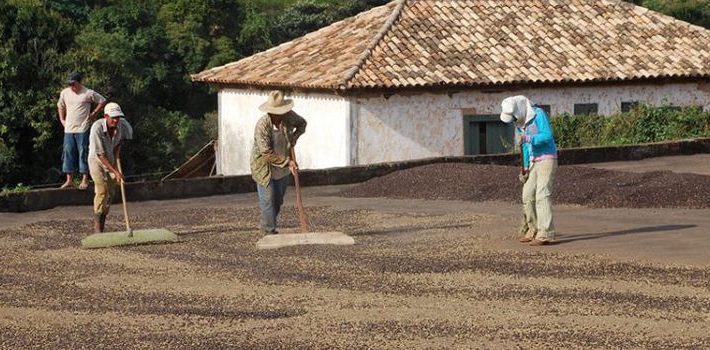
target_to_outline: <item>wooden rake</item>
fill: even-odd
[[[310,224],[305,212],[305,210],[302,201],[302,196],[300,186],[299,174],[298,169],[293,172],[296,191],[296,205],[298,209],[300,226],[302,233],[310,232]],[[290,150],[291,159],[296,160],[295,151],[293,146]]]

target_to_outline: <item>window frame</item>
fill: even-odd
[[[575,103],[573,109],[573,115],[598,115],[598,103]],[[589,110],[593,109],[593,111]]]

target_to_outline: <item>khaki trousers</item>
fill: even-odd
[[[94,182],[94,190],[95,194],[94,199],[94,214],[108,214],[111,202],[115,192],[116,186],[116,182],[104,168],[100,165],[90,161],[89,168],[91,177]]]
[[[553,241],[555,237],[551,198],[554,176],[557,166],[557,159],[546,159],[537,162],[533,162],[529,172],[529,176],[523,187],[522,198],[524,210],[524,221],[521,230],[525,230],[526,237],[544,241]]]

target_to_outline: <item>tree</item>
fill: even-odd
[[[624,0],[626,1],[676,18],[706,28],[710,28],[710,0]]]
[[[248,6],[244,23],[237,40],[240,53],[241,53],[245,56],[249,56],[258,52],[263,51],[273,46],[271,36],[272,25],[264,14],[260,13],[252,6]]]
[[[89,12],[94,8],[98,6],[104,6],[107,1],[103,0],[43,0],[42,3],[44,7],[52,10],[58,13],[62,17],[75,23],[83,23],[88,17]]]
[[[18,0],[10,2],[0,2],[0,40],[3,44],[0,50],[0,138],[0,163],[4,163],[0,171],[0,181],[4,184],[20,182],[28,183],[28,178],[37,182],[52,181],[59,173],[56,167],[60,166],[61,144],[59,124],[57,120],[56,103],[61,81],[65,78],[66,70],[62,63],[62,56],[71,45],[75,30],[75,26],[54,11],[43,6],[41,2],[30,0]]]
[[[68,73],[76,69],[85,73],[87,85],[112,100],[121,104],[136,129],[136,141],[129,145],[126,165],[139,173],[171,170],[207,141],[203,124],[214,128],[215,92],[202,84],[192,84],[189,74],[240,59],[316,30],[331,23],[383,4],[390,0],[0,0],[0,111],[0,187],[20,182],[33,184],[58,181],[60,177],[62,130],[57,120],[56,101]],[[710,28],[710,0],[628,0],[634,3]],[[203,123],[206,114],[210,120]]]
[[[706,28],[710,28],[710,0],[643,0],[641,5],[652,10],[658,11],[671,16]]]
[[[197,72],[212,62],[214,56],[232,55],[231,59],[237,56],[234,44],[234,40],[240,32],[241,24],[244,20],[244,15],[241,5],[236,0],[178,0],[167,2],[161,6],[158,15],[159,23],[164,29],[172,50],[181,57],[187,72]]]
[[[127,148],[125,166],[134,173],[152,173],[170,170],[182,161],[174,153],[182,151],[181,157],[202,145],[197,140],[204,137],[201,130],[193,126],[200,124],[183,111],[190,110],[191,85],[187,78],[187,69],[209,44],[193,50],[181,51],[185,46],[174,45],[164,26],[157,18],[161,7],[161,3],[127,0],[94,11],[90,14],[88,26],[93,30],[82,31],[76,38],[76,46],[71,57],[78,67],[84,67],[94,83],[94,88],[105,93],[106,97],[120,104],[129,121],[134,125],[135,139]],[[205,42],[205,38],[195,37],[193,42]],[[187,133],[192,133],[196,137],[185,137]],[[209,57],[199,58],[206,62]]]
[[[333,23],[374,7],[388,3],[391,0],[346,0],[339,2],[325,2],[314,0],[299,0],[288,6],[278,18],[274,21],[271,38],[274,43],[282,43],[307,34]]]

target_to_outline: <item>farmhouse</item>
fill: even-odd
[[[513,131],[496,119],[503,97],[522,93],[552,114],[610,114],[631,108],[638,103],[710,107],[710,31],[620,0],[397,0],[242,60],[195,74],[192,81],[218,86],[219,141],[217,172],[226,175],[249,174],[249,161],[255,123],[261,115],[257,107],[266,100],[269,90],[284,89],[295,101],[295,111],[309,121],[307,133],[299,142],[297,154],[301,168],[319,169],[430,157],[505,152]]]

